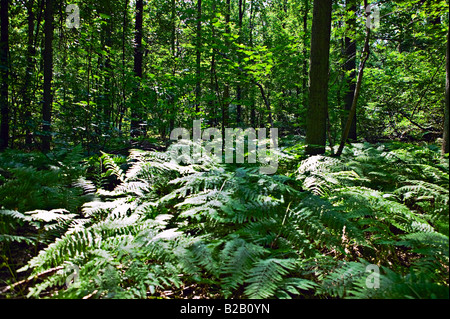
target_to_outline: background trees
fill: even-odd
[[[447,1],[267,0],[82,0],[0,0],[0,292],[12,297],[125,298],[207,297],[258,298],[411,298],[448,297],[448,166],[449,22]],[[204,155],[199,163],[173,163],[170,133],[176,127],[190,128],[200,118],[203,126],[221,129],[236,127],[279,128],[279,165],[275,175],[259,173],[257,163],[221,164]],[[376,265],[381,271],[383,286],[376,290],[366,289],[366,267]],[[79,286],[65,287],[67,265],[81,265]],[[373,29],[366,26],[368,4],[377,5],[381,18],[380,25]],[[79,28],[67,23],[67,5],[76,3],[80,14]]]
[[[444,117],[444,127],[442,149],[442,153],[445,154],[449,153],[449,124],[450,94],[450,60],[449,62],[450,56],[450,28],[447,34],[447,40],[446,63],[446,85],[445,94]]]
[[[314,141],[324,149],[326,139],[332,144],[341,139],[343,126],[353,99],[357,65],[364,44],[365,24],[364,5],[362,1],[336,1],[332,4],[329,58],[322,56],[326,50],[321,48],[315,54],[318,33],[312,31],[314,2],[305,0],[273,1],[214,0],[190,1],[97,1],[87,0],[80,4],[80,28],[67,28],[65,7],[72,3],[28,0],[3,1],[2,20],[2,60],[9,68],[2,67],[2,139],[4,147],[46,149],[56,146],[81,144],[90,152],[107,147],[124,147],[134,140],[148,139],[166,141],[169,133],[176,126],[189,126],[193,119],[203,118],[207,124],[219,127],[249,126],[258,127],[274,125],[286,135],[295,134],[306,135],[307,128],[318,131],[307,135],[321,138]],[[374,141],[391,138],[406,140],[435,139],[442,134],[444,118],[445,67],[446,35],[449,27],[445,1],[416,1],[374,1],[368,4],[378,5],[382,16],[380,26],[372,31],[370,47],[371,52],[362,81],[360,99],[349,134],[349,141],[358,140]],[[325,96],[328,102],[328,111],[312,112],[306,116],[310,104],[315,111],[318,103],[324,111]],[[318,21],[314,27],[327,29],[328,21]],[[329,62],[316,72],[316,60]]]
[[[9,138],[9,104],[8,100],[9,82],[9,64],[8,60],[9,54],[9,18],[8,13],[9,9],[8,4],[8,0],[2,0],[0,3],[0,76],[2,82],[0,86],[0,150],[4,149],[8,146]]]
[[[51,135],[52,112],[53,94],[52,80],[53,78],[53,22],[54,19],[53,15],[54,7],[53,9],[54,4],[53,0],[46,0],[45,3],[44,19],[45,17],[44,32],[44,40],[43,63],[43,92],[42,115],[42,151],[50,151]]]
[[[357,1],[353,0],[348,0],[345,2],[348,18],[345,27],[346,27],[345,32],[343,52],[344,52],[344,62],[343,69],[347,82],[344,87],[344,108],[346,111],[350,111],[352,106],[356,84],[356,61],[357,47],[355,38],[356,36],[356,23]],[[356,124],[357,122],[356,111],[354,115],[349,132],[348,138],[353,141],[356,141],[357,137],[357,128]],[[345,127],[346,119],[344,115],[343,120],[343,130]]]

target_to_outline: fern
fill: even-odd
[[[236,238],[229,240],[225,245],[220,255],[222,261],[223,259],[222,274],[226,276],[222,280],[226,296],[230,295],[232,290],[236,290],[239,286],[243,285],[249,275],[255,261],[265,253],[265,251],[261,246],[252,244],[247,242],[243,238],[236,237]]]
[[[321,156],[308,158],[296,164],[302,156],[283,156],[283,175],[261,175],[257,166],[222,165],[207,157],[197,164],[189,157],[183,162],[176,162],[171,149],[164,153],[132,150],[127,158],[104,153],[97,159],[91,159],[93,182],[79,177],[70,181],[80,190],[79,196],[91,196],[78,212],[52,209],[31,212],[1,211],[3,219],[24,223],[47,225],[48,231],[58,228],[59,234],[23,268],[31,270],[30,278],[41,277],[41,282],[30,288],[29,297],[84,298],[165,298],[169,295],[184,296],[189,287],[203,291],[202,297],[251,298],[292,298],[307,297],[330,298],[411,298],[443,297],[448,287],[448,232],[448,215],[448,180],[448,167],[435,156],[432,149],[422,152],[417,148],[403,149],[395,145],[356,144],[347,148],[340,159]],[[367,265],[377,264],[380,270],[380,289],[367,287]],[[67,288],[63,288],[71,264],[80,266],[79,280]]]
[[[292,259],[280,259],[271,258],[267,259],[262,259],[256,262],[253,268],[250,270],[249,277],[246,282],[249,284],[245,289],[245,294],[252,299],[266,299],[274,296],[288,273],[296,267],[296,262]]]
[[[315,293],[328,295],[332,297],[344,298],[352,296],[352,290],[355,283],[362,279],[364,280],[364,288],[367,288],[365,280],[367,276],[365,276],[366,272],[366,263],[356,262],[342,262],[337,264],[334,268],[329,271],[325,272],[325,274],[321,280],[321,284],[319,289]]]
[[[378,289],[368,289],[366,282],[367,278],[364,276],[358,280],[353,282],[353,287],[349,290],[349,294],[348,298],[367,299],[449,299],[449,292],[448,287],[444,284],[438,284],[432,281],[430,277],[422,275],[419,275],[412,271],[405,275],[397,273],[387,268],[381,268],[385,273],[381,273],[379,278],[380,286]]]

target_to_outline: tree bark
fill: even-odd
[[[100,99],[101,103],[100,104],[102,108],[102,122],[107,123],[109,130],[111,123],[111,119],[113,104],[113,98],[114,94],[112,91],[111,79],[113,75],[112,76],[111,58],[111,54],[110,50],[113,44],[111,35],[113,32],[113,26],[111,2],[112,1],[108,0],[104,2],[104,6],[102,9],[109,17],[106,22],[102,24],[103,41],[102,46],[105,52],[107,52],[106,56],[101,55],[101,59],[104,60],[102,64],[103,72],[104,76],[103,95]]]
[[[215,60],[216,54],[216,48],[212,48],[211,56],[210,71],[210,91],[215,93],[217,100],[219,100],[219,96],[220,94],[215,82],[216,76],[216,64]],[[216,112],[216,106],[215,99],[211,99],[208,101],[209,113],[211,119],[210,126],[216,126],[218,123],[218,116]],[[216,7],[215,0],[213,0],[211,4],[211,12],[215,13]],[[211,24],[211,31],[212,39],[215,39],[215,28],[213,24]]]
[[[135,78],[137,82],[135,88],[133,102],[131,106],[131,113],[130,134],[132,137],[136,137],[140,135],[140,130],[139,126],[141,122],[140,119],[141,115],[139,101],[140,82],[142,78],[143,50],[142,52],[142,34],[143,12],[143,0],[136,0],[135,8],[136,10],[135,23],[134,58],[134,72]]]
[[[313,15],[310,58],[310,72],[309,107],[307,111],[306,124],[307,129],[306,134],[306,143],[307,145],[306,152],[311,155],[322,154],[325,152],[326,138],[326,131],[327,127],[326,123],[328,108],[328,79],[329,57],[331,25],[332,0],[314,0]]]
[[[303,107],[306,107],[308,104],[308,90],[307,86],[308,72],[307,46],[307,42],[308,36],[307,32],[308,30],[308,24],[309,4],[309,0],[305,0],[304,2],[303,21],[303,53],[302,51],[303,57],[303,69],[302,90],[303,94],[302,97]]]
[[[24,121],[25,123],[25,144],[27,147],[31,147],[32,140],[31,123],[32,119],[31,102],[31,98],[32,94],[31,91],[32,75],[34,68],[34,58],[36,51],[34,41],[34,17],[33,8],[34,0],[29,0],[26,5],[28,16],[27,20],[28,24],[27,54],[26,59],[27,63],[24,84],[22,91],[23,108],[25,109]]]
[[[254,83],[260,90],[262,98],[267,109],[268,115],[268,120],[271,128],[273,128],[273,120],[271,108],[270,103],[265,93],[263,86],[259,83],[255,81]]]
[[[250,90],[250,98],[251,102],[250,109],[250,123],[252,127],[257,127],[256,110],[254,94],[254,90]],[[254,25],[253,26],[254,11],[255,13],[254,6],[254,1],[250,1],[250,7],[249,28],[249,44],[250,48],[253,48],[253,31]]]
[[[44,70],[43,99],[42,117],[43,123],[42,150],[47,153],[50,149],[50,145],[52,137],[51,132],[52,103],[53,101],[52,83],[53,75],[53,49],[52,45],[53,39],[53,0],[46,0],[46,5],[44,14],[45,18],[44,31],[44,42],[43,65]]]
[[[446,154],[449,153],[449,90],[450,76],[449,55],[450,35],[450,31],[449,29],[447,36],[447,40],[446,61],[446,88],[445,95],[444,118],[444,126],[443,135],[442,150],[442,154]],[[449,16],[450,18],[450,14],[449,12]]]
[[[223,99],[222,108],[222,136],[223,146],[225,142],[225,128],[227,127],[228,123],[228,114],[230,95],[230,91],[229,84],[225,82],[224,87]],[[225,32],[230,35],[231,30],[230,26],[231,6],[231,2],[230,0],[226,0],[225,17]],[[225,40],[225,44],[228,48],[230,44],[228,40]]]
[[[197,0],[197,28],[196,32],[197,32],[196,38],[197,36],[196,51],[196,112],[199,112],[201,95],[201,56],[202,34],[202,0]]]
[[[8,7],[8,0],[1,0],[0,5],[0,69],[0,76],[1,80],[0,91],[0,114],[1,118],[0,129],[0,151],[8,147],[9,137],[9,106],[8,101],[9,79],[9,63],[8,59],[9,55],[9,34],[8,30],[9,26]]]
[[[174,92],[175,85],[174,78],[175,80],[176,67],[177,63],[176,62],[178,52],[178,48],[176,26],[176,1],[172,0],[171,7],[171,25],[172,29],[171,40],[171,48],[173,65],[172,68],[171,90],[169,97],[169,107],[168,111],[169,121],[169,133],[173,130],[175,126],[176,101],[175,90]],[[165,139],[165,133],[164,133],[163,139]]]
[[[236,88],[236,95],[237,103],[236,114],[236,118],[237,126],[239,127],[241,126],[242,118],[242,107],[241,103],[242,97],[242,86],[241,88],[242,73],[240,70],[238,73],[238,82]],[[239,12],[238,27],[239,36],[238,40],[240,45],[242,42],[242,27],[244,10],[243,5],[243,0],[239,0],[238,5]],[[240,53],[238,53],[238,64],[241,65],[242,58]],[[244,1],[244,6],[245,4],[245,0]]]
[[[123,14],[122,40],[122,94],[121,105],[119,109],[119,112],[117,120],[117,126],[120,133],[122,130],[122,122],[127,108],[126,105],[126,39],[127,23],[128,5],[128,1],[125,1],[125,4]]]
[[[351,110],[356,86],[356,42],[355,38],[356,32],[356,14],[355,12],[353,17],[347,21],[347,34],[344,39],[345,51],[345,57],[346,61],[344,65],[344,69],[346,72],[346,78],[347,88],[346,93],[344,99],[344,109],[347,114]],[[357,137],[357,117],[355,111],[348,136],[349,141],[356,141]],[[357,7],[356,6],[356,0],[347,0],[346,5],[347,11],[356,12]],[[342,128],[345,129],[345,118],[343,118],[342,123]]]
[[[370,53],[369,49],[370,33],[371,35],[370,28],[366,28],[366,34],[364,46],[361,58],[361,61],[358,73],[357,81],[351,108],[348,117],[343,133],[338,151],[337,150],[336,157],[341,155],[348,138],[351,126],[356,110],[357,103],[359,95],[362,82],[363,74],[366,63]],[[365,0],[365,7],[367,7],[367,1]]]

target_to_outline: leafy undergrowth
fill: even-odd
[[[3,289],[3,294],[14,297],[22,290],[28,298],[352,298],[449,298],[449,205],[449,160],[440,159],[438,148],[391,143],[378,145],[358,144],[346,148],[341,158],[322,156],[304,157],[299,146],[286,149],[280,153],[278,175],[262,175],[254,164],[218,164],[212,158],[202,157],[201,163],[176,163],[170,149],[166,152],[132,150],[127,158],[105,154],[89,161],[88,181],[79,174],[71,175],[73,189],[82,190],[77,196],[85,201],[80,211],[63,201],[59,207],[53,206],[32,211],[11,208],[0,211],[2,225],[20,223],[39,230],[38,234],[49,242],[20,270],[30,276]],[[35,242],[36,238],[26,235],[13,237],[11,228],[3,227],[0,239],[2,247],[18,241]],[[19,183],[21,168],[0,186],[0,194],[12,183]]]

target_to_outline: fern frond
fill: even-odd
[[[119,166],[116,162],[117,162],[119,158],[122,162],[124,160],[122,157],[118,156],[112,156],[106,153],[102,152],[102,157],[103,163],[108,173],[113,175],[117,177],[121,182],[125,181],[125,176],[124,172]]]
[[[214,243],[206,244],[202,241],[198,241],[193,244],[190,248],[196,261],[197,265],[199,265],[212,275],[217,278],[219,274],[219,266],[218,262],[214,256],[216,252],[215,253],[215,248],[223,242],[221,241]]]
[[[351,296],[351,292],[353,288],[354,283],[363,278],[365,283],[366,276],[364,276],[366,273],[366,266],[367,264],[359,262],[341,262],[333,269],[325,274],[321,280],[321,282],[317,294],[322,294],[329,295],[333,297],[345,298]]]
[[[220,255],[221,260],[223,261],[223,265],[221,271],[223,277],[222,281],[226,296],[231,294],[231,291],[236,289],[245,282],[252,266],[255,261],[267,251],[263,247],[249,243],[241,238],[234,238],[233,240],[227,241]]]
[[[22,236],[6,234],[0,234],[0,243],[6,243],[15,242],[20,243],[22,242],[28,244],[32,244],[35,242],[35,238],[31,237]]]
[[[308,295],[312,289],[316,289],[319,285],[316,283],[310,280],[302,278],[285,278],[280,282],[279,287],[275,295],[278,299],[291,299],[295,296],[304,295]]]
[[[256,262],[250,271],[248,279],[245,282],[249,284],[245,289],[245,294],[252,299],[267,299],[273,297],[282,284],[288,273],[296,268],[296,261],[293,259],[283,259],[270,258],[266,259],[261,259]]]

